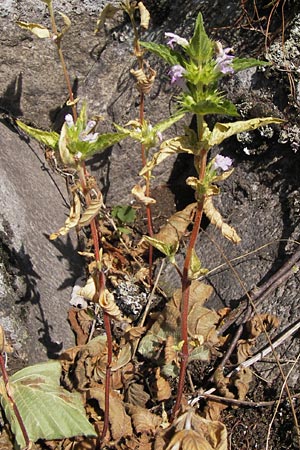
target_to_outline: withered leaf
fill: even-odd
[[[247,324],[247,329],[251,338],[253,337],[257,337],[264,331],[264,327],[267,331],[269,331],[273,328],[277,329],[279,325],[279,321],[277,317],[271,314],[261,314],[253,317]]]
[[[204,202],[204,210],[205,214],[212,224],[214,225],[221,230],[222,235],[234,243],[238,243],[242,240],[241,239],[236,232],[234,228],[225,223],[221,215],[218,210],[214,207],[212,199],[212,197],[207,197]]]
[[[66,220],[64,226],[57,231],[59,232],[53,233],[49,236],[50,240],[55,240],[57,237],[65,235],[73,228],[76,227],[79,221],[80,217],[80,210],[81,206],[80,203],[80,199],[77,193],[73,191],[73,202],[71,206],[69,216]]]
[[[186,429],[178,432],[174,435],[166,449],[167,450],[172,450],[176,449],[181,450],[214,450],[205,439],[197,432],[193,430]]]
[[[156,430],[160,426],[162,419],[158,416],[152,413],[148,410],[144,408],[137,406],[133,406],[129,405],[129,413],[132,418],[133,425],[137,433],[148,433],[155,434]]]
[[[122,437],[131,436],[133,432],[130,418],[126,413],[124,405],[119,396],[116,392],[110,392],[109,399],[110,404],[109,413],[109,419],[112,438],[117,441],[121,439]],[[105,391],[103,385],[98,387],[89,389],[87,393],[89,398],[92,398],[98,401],[100,407],[103,411],[105,408]]]
[[[134,406],[138,406],[142,408],[144,408],[147,402],[150,398],[150,395],[144,391],[144,389],[143,385],[136,383],[131,383],[128,388],[127,393],[127,402]]]
[[[140,14],[140,26],[146,30],[149,28],[150,17],[150,13],[149,12],[142,2],[140,2],[142,1],[138,2],[138,6]]]
[[[102,199],[97,199],[91,201],[88,207],[84,212],[81,217],[78,223],[79,227],[84,227],[90,224],[93,219],[97,216],[100,210],[103,205],[103,203]]]
[[[145,195],[146,189],[146,185],[142,186],[138,184],[139,185],[135,185],[132,189],[131,192],[137,200],[146,205],[146,206],[150,204],[155,204],[156,202],[156,200],[152,198]]]
[[[156,380],[155,385],[156,393],[156,397],[158,401],[168,400],[171,396],[171,388],[169,382],[160,375],[160,369],[158,366],[155,371],[155,376]]]

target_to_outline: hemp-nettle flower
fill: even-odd
[[[83,134],[79,136],[79,140],[86,142],[93,143],[98,139],[99,133],[91,133],[87,134]]]
[[[233,161],[231,158],[222,156],[223,155],[218,154],[215,159],[215,161],[213,165],[214,169],[218,169],[218,168],[224,171],[227,171],[231,166],[233,162]]]
[[[168,73],[171,77],[171,84],[175,84],[181,88],[184,89],[186,85],[186,83],[183,77],[184,73],[186,73],[186,69],[185,69],[180,65],[173,65]]]
[[[85,129],[85,133],[89,133],[90,131],[94,129],[97,124],[97,122],[93,120],[90,120],[87,124]]]
[[[68,127],[71,128],[73,125],[74,127],[74,123],[73,116],[71,114],[67,114],[65,117],[65,121]]]
[[[173,50],[174,46],[173,44],[175,43],[183,47],[185,47],[189,45],[189,44],[188,40],[176,34],[170,32],[166,32],[165,35],[168,38],[170,38],[167,43],[167,45],[171,47]]]
[[[234,58],[233,54],[232,56],[228,54],[234,51],[231,47],[227,47],[223,49],[223,47],[221,43],[217,41],[216,44],[217,49],[216,68],[218,71],[224,73],[222,74],[234,73],[234,70],[232,66],[232,62]]]

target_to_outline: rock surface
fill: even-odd
[[[236,247],[222,239],[210,225],[206,230],[221,246],[228,259],[256,250],[267,243],[271,244],[237,262],[239,273],[247,289],[251,289],[272,274],[295,249],[295,244],[285,239],[299,239],[299,135],[297,114],[299,110],[299,68],[294,56],[292,62],[280,49],[281,36],[275,34],[279,23],[274,19],[269,57],[275,56],[280,69],[293,62],[290,83],[286,74],[273,68],[262,71],[251,69],[229,79],[223,87],[235,102],[244,119],[258,116],[275,115],[288,120],[282,131],[277,128],[232,139],[218,150],[235,159],[236,173],[224,184],[222,196],[216,201],[225,218],[237,229],[242,238],[242,243]],[[70,287],[77,271],[62,255],[72,254],[72,243],[62,238],[58,250],[44,237],[63,223],[66,210],[62,199],[48,173],[42,170],[43,154],[33,142],[29,143],[36,153],[9,128],[1,126],[1,183],[5,188],[2,198],[3,230],[9,254],[15,258],[17,268],[25,278],[25,285],[10,293],[15,299],[24,297],[24,289],[31,291],[30,308],[26,308],[27,326],[20,320],[20,336],[28,335],[37,352],[28,356],[31,361],[41,359],[44,355],[60,348],[60,344],[69,345],[72,340],[65,317]],[[120,14],[115,21],[110,20],[104,30],[97,35],[93,34],[98,11],[105,2],[83,1],[68,2],[56,2],[57,8],[70,15],[72,26],[63,46],[75,91],[80,99],[87,98],[90,113],[104,115],[103,130],[110,130],[112,121],[123,124],[138,116],[138,96],[133,80],[127,75],[134,64],[132,53],[132,34],[128,21]],[[0,107],[14,116],[42,128],[59,125],[65,113],[66,91],[53,42],[37,39],[14,25],[15,19],[33,21],[48,25],[48,19],[43,2],[3,2],[0,8],[0,24],[3,31],[0,44],[3,63],[0,69]],[[145,34],[144,40],[163,40],[163,32],[167,29],[189,38],[197,12],[201,9],[209,33],[226,44],[234,47],[238,55],[264,57],[264,40],[259,33],[246,28],[239,1],[173,1],[148,2],[153,16],[153,28]],[[139,147],[127,142],[95,157],[89,163],[104,192],[108,204],[128,203],[132,186],[137,182],[140,163]],[[297,274],[261,306],[262,310],[277,314],[282,318],[282,329],[299,318],[299,274]],[[174,107],[173,92],[170,88],[166,68],[152,56],[148,59],[158,72],[158,80],[146,103],[146,115],[156,122],[167,116]],[[193,198],[186,189],[184,179],[192,172],[192,161],[178,159],[159,168],[155,182],[159,186],[170,185],[177,208]],[[223,269],[209,278],[216,290],[215,305],[237,303],[245,294],[229,270]],[[212,268],[224,263],[224,257],[207,236],[203,236],[198,252],[205,266]],[[290,2],[288,44],[296,56],[300,45],[295,38],[299,29],[299,5]],[[167,268],[165,275],[166,283],[174,280],[174,274]],[[291,357],[299,351],[298,345],[294,345]],[[61,180],[55,175],[55,182],[61,185]],[[291,96],[290,85],[295,88]],[[67,289],[59,291],[61,285]]]

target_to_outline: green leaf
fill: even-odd
[[[111,212],[112,216],[112,217],[117,219],[122,223],[133,223],[136,217],[136,210],[129,205],[118,205],[113,208]]]
[[[173,244],[169,244],[151,237],[147,236],[143,236],[144,240],[154,247],[162,253],[169,258],[170,262],[173,263],[175,262],[174,258],[179,246],[179,242],[177,241],[175,245]]]
[[[158,132],[162,132],[164,131],[170,127],[179,120],[184,117],[185,113],[183,112],[178,112],[178,113],[154,125],[152,130],[155,134],[155,136]]]
[[[214,145],[218,145],[226,139],[233,135],[246,131],[251,131],[256,129],[256,128],[270,124],[281,124],[285,122],[284,120],[278,118],[270,117],[264,118],[256,118],[244,121],[238,121],[231,123],[216,123],[210,136],[208,140],[210,147]]]
[[[9,381],[9,391],[16,404],[29,437],[30,441],[35,442],[39,439],[44,439],[48,440],[59,439],[81,435],[92,436],[96,436],[95,430],[86,417],[80,394],[76,393],[71,393],[60,386],[61,364],[57,361],[47,362],[28,367],[14,374]],[[14,413],[11,402],[7,395],[3,379],[0,382],[1,404],[5,412],[6,417],[9,421],[19,447],[24,448],[25,444],[24,438]]]
[[[140,41],[140,45],[144,47],[148,50],[157,55],[163,59],[169,64],[172,66],[177,65],[185,66],[184,65],[184,59],[181,54],[175,51],[164,45],[151,42],[148,42]]]
[[[41,25],[34,23],[30,23],[21,21],[17,21],[16,23],[19,27],[30,31],[36,36],[43,39],[44,38],[50,38],[51,36],[51,34],[49,30],[45,27]]]
[[[252,58],[234,58],[232,62],[232,66],[235,72],[241,71],[252,67],[261,66],[267,66],[271,65],[271,63],[266,61],[263,61]]]
[[[210,358],[210,354],[209,349],[204,346],[198,346],[191,351],[188,358],[188,362],[194,361],[195,360],[208,361]]]
[[[197,61],[198,65],[206,64],[212,57],[213,47],[213,42],[206,33],[203,23],[203,18],[200,12],[197,17],[193,36],[188,47],[186,47],[186,51],[191,57]]]
[[[193,98],[189,95],[184,95],[182,98],[181,104],[184,111],[203,115],[210,114],[220,114],[224,115],[237,116],[239,115],[234,104],[228,100],[222,98],[218,98],[209,100],[202,100],[196,103]]]
[[[80,144],[86,144],[86,147],[82,146],[83,150],[79,149],[83,154],[85,158],[90,157],[99,152],[101,152],[119,142],[128,136],[127,135],[126,133],[106,133],[108,134],[104,134],[100,135],[94,143],[83,142],[81,143],[80,141]]]
[[[17,120],[17,125],[27,134],[43,144],[55,150],[59,149],[58,148],[59,137],[60,137],[58,133],[54,132],[55,131],[49,132],[45,131],[31,127],[25,124],[19,120]]]

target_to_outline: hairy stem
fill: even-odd
[[[172,413],[172,419],[174,419],[180,407],[182,399],[185,377],[187,369],[189,352],[188,347],[188,313],[191,281],[189,278],[188,274],[191,263],[192,254],[195,246],[203,214],[203,207],[205,198],[205,194],[202,194],[197,200],[197,207],[193,227],[188,246],[184,263],[182,279],[181,321],[181,339],[183,343],[180,368],[178,387],[176,401]],[[207,160],[207,151],[203,149],[200,153],[200,155],[194,157],[194,163],[199,175],[200,184],[204,180]],[[198,133],[199,139],[201,141],[203,125],[203,120],[201,116],[198,121]]]

